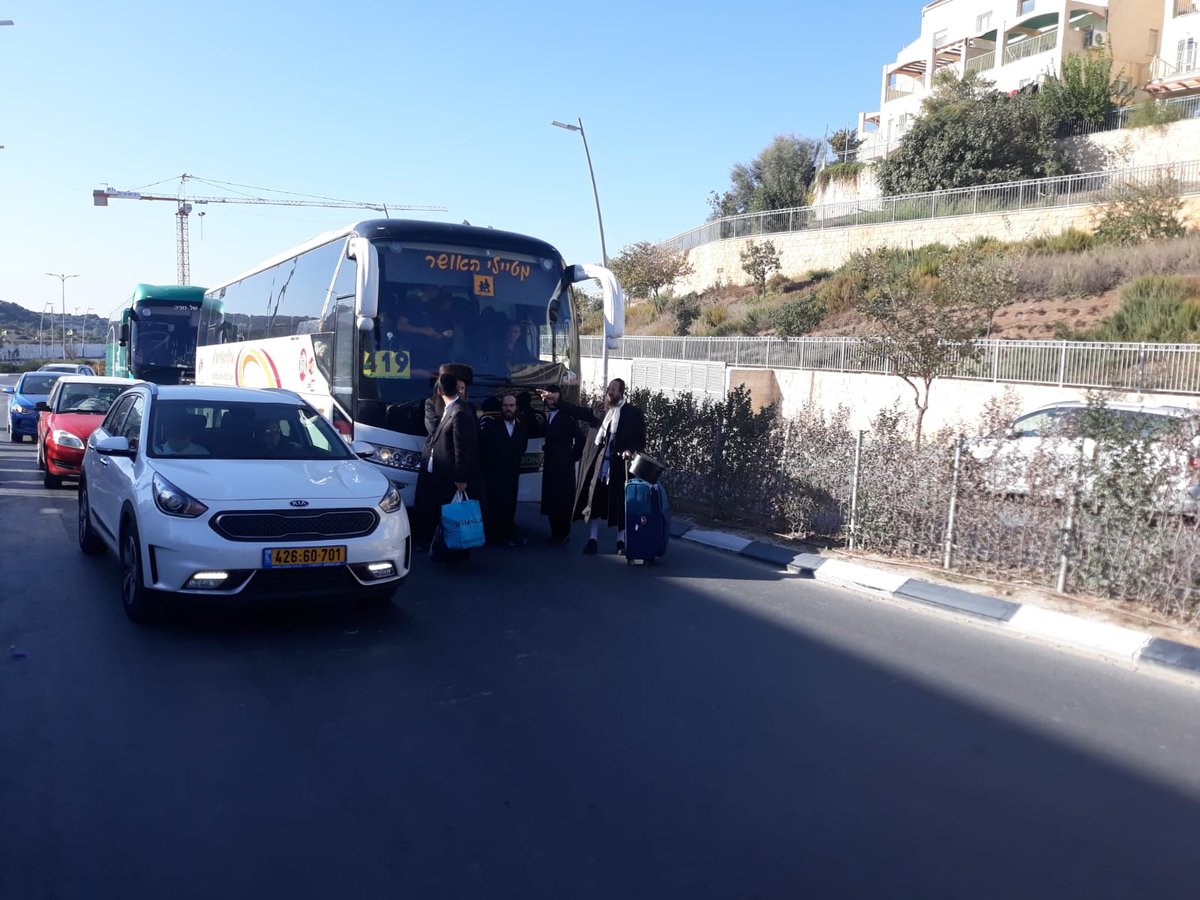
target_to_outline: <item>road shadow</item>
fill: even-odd
[[[98,581],[78,624],[52,606],[46,612],[51,643],[20,663],[46,681],[0,681],[7,721],[0,754],[0,774],[0,897],[229,897],[614,898],[956,898],[1184,896],[1194,882],[1197,780],[1191,762],[1200,746],[1188,715],[1200,706],[1189,694],[1073,657],[1053,657],[1019,642],[993,644],[961,626],[873,606],[840,620],[829,595],[734,556],[677,543],[662,568],[629,569],[617,557],[582,557],[575,545],[483,552],[462,572],[417,565],[393,612],[365,613],[327,608],[258,611],[140,629],[123,620],[115,590]],[[1115,765],[1123,734],[1083,734],[1118,716],[1168,756]],[[887,659],[897,643],[942,663],[921,671]],[[63,559],[63,578],[99,578],[105,562]],[[1046,698],[1023,718],[983,698]],[[1075,722],[1081,739],[1065,741],[1031,718]],[[1180,789],[1142,771],[1172,769]]]

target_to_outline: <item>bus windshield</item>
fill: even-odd
[[[485,250],[381,241],[378,246],[381,274],[377,326],[363,344],[360,396],[397,404],[428,396],[430,379],[444,362],[471,365],[475,384],[501,386],[558,381],[558,368],[569,362],[571,305],[565,292],[552,304],[565,273],[561,260]]]
[[[194,363],[197,327],[199,320],[200,310],[198,305],[181,304],[139,303],[135,306],[136,317],[136,338],[133,342],[133,365],[136,370],[151,368],[190,368]]]

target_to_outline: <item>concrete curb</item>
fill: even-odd
[[[875,593],[958,613],[1011,631],[1057,644],[1093,652],[1111,659],[1159,667],[1179,673],[1200,675],[1200,648],[1157,637],[1144,632],[1039,607],[914,579],[888,570],[790,548],[697,527],[691,520],[679,519],[672,522],[672,536],[782,568],[813,579],[845,587],[867,589]]]

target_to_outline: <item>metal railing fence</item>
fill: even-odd
[[[659,246],[684,251],[715,241],[832,228],[840,228],[991,213],[1097,204],[1108,198],[1113,187],[1132,182],[1147,182],[1167,178],[1174,180],[1182,194],[1200,193],[1200,160],[987,185],[924,193],[779,210],[720,218],[660,242]]]
[[[1027,39],[1006,47],[1004,53],[1004,60],[1005,64],[1016,62],[1053,49],[1058,45],[1059,29],[1054,29],[1036,37]]]
[[[1106,114],[1103,123],[1093,125],[1073,123],[1065,123],[1059,127],[1057,135],[1059,139],[1130,128],[1137,110],[1146,105],[1155,105],[1169,114],[1168,121],[1175,120],[1179,121],[1200,118],[1200,95],[1156,101],[1115,109]]]
[[[1093,389],[1108,389],[1188,394],[1200,394],[1200,345],[1018,340],[981,340],[976,343],[981,352],[976,360],[963,360],[948,377]],[[627,336],[620,341],[618,349],[609,351],[610,358],[677,360],[717,363],[740,367],[791,368],[860,373],[891,374],[891,360],[874,345],[855,338],[825,337],[792,338]],[[599,336],[582,336],[581,354],[588,357],[599,357],[602,350]]]

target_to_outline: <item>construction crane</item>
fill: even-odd
[[[165,201],[177,204],[176,219],[178,282],[182,285],[190,284],[189,218],[194,205],[217,204],[261,205],[342,209],[364,209],[379,212],[387,216],[391,210],[445,212],[444,206],[423,206],[351,201],[297,194],[292,195],[309,199],[279,199],[248,195],[240,197],[188,196],[185,191],[187,181],[192,180],[227,189],[247,188],[259,191],[271,191],[271,189],[204,180],[185,173],[179,177],[180,187],[175,196],[115,190],[108,186],[93,191],[94,206],[107,206],[110,199]],[[291,193],[276,190],[275,193]]]

